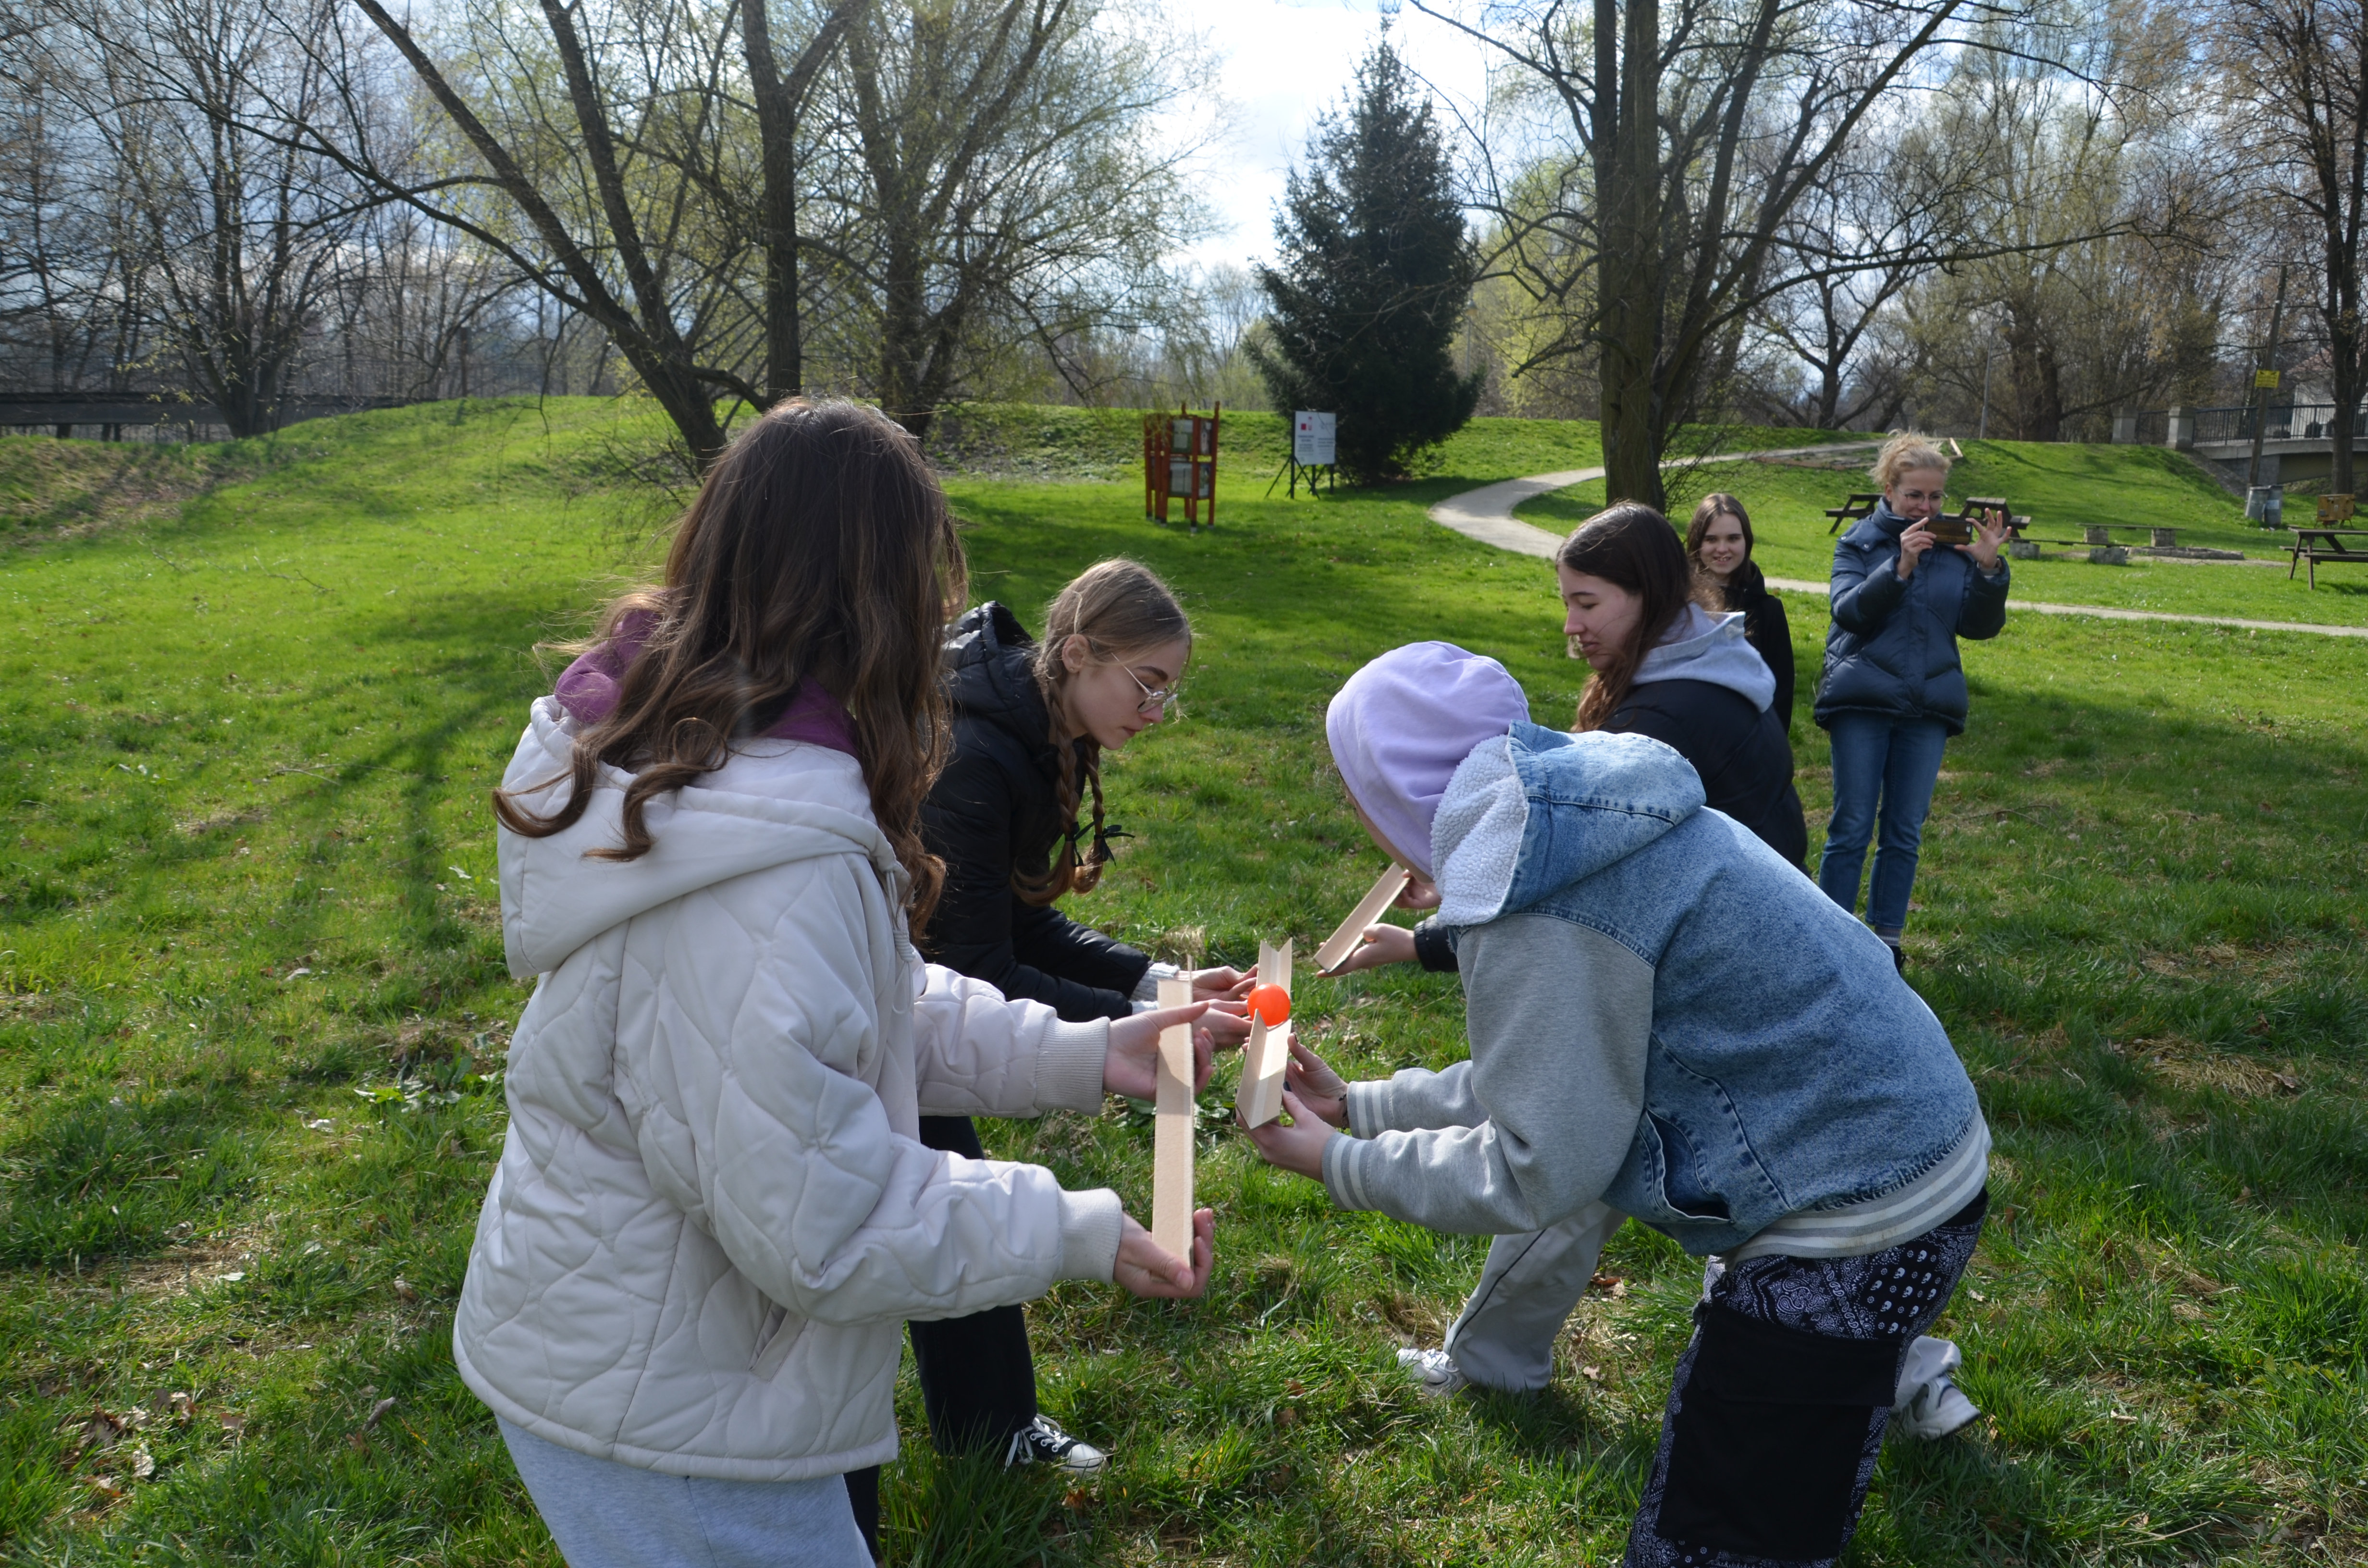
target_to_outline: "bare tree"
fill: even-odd
[[[1447,12],[1448,0],[1416,0],[1418,6],[1490,45],[1511,70],[1504,102],[1519,126],[1509,151],[1480,150],[1481,203],[1498,227],[1496,269],[1514,281],[1554,330],[1539,335],[1520,370],[1576,358],[1595,363],[1611,493],[1656,502],[1663,497],[1659,463],[1672,431],[1701,409],[1746,315],[1807,279],[1880,265],[1864,254],[1791,266],[1780,244],[1788,222],[1885,108],[1930,80],[1951,55],[1979,48],[2031,49],[2032,38],[1996,36],[2031,9],[2024,0],[1486,0],[1470,19]],[[1955,237],[1941,250],[1936,234],[1931,264],[1968,248]]]
[[[383,198],[403,202],[461,234],[608,335],[701,466],[723,448],[719,396],[767,406],[771,387],[796,381],[793,358],[766,375],[767,323],[742,286],[752,228],[713,197],[745,138],[739,126],[740,8],[686,0],[633,0],[598,8],[582,0],[540,0],[532,11],[476,7],[452,17],[450,32],[425,36],[378,0],[351,0],[352,7],[389,43],[450,129],[450,154],[435,157],[409,131],[389,135],[370,109],[383,80],[367,41],[336,20],[319,33],[313,51],[339,91],[340,114],[304,121],[282,115],[290,136],[337,161]],[[774,38],[768,28],[758,58],[768,59]]]
[[[2355,447],[2368,359],[2368,304],[2363,299],[2362,230],[2368,223],[2368,17],[2362,0],[2226,0],[2224,56],[2232,89],[2232,118],[2252,145],[2261,149],[2271,187],[2289,225],[2304,235],[2320,279],[2311,309],[2323,341],[2334,399],[2332,491],[2355,491]]]
[[[1033,342],[1080,397],[1091,397],[1095,366],[1065,348],[1156,325],[1184,303],[1161,258],[1201,227],[1179,177],[1198,145],[1153,146],[1151,121],[1181,95],[1175,52],[1141,15],[1101,9],[1093,0],[875,0],[848,29],[846,68],[832,85],[842,144],[828,189],[837,210],[833,235],[810,246],[832,258],[846,341],[870,348],[872,391],[884,408],[918,437],[973,363],[1017,342]]]
[[[120,390],[143,347],[137,270],[129,265],[127,210],[112,166],[88,124],[74,113],[69,61],[52,48],[48,29],[27,25],[0,40],[0,334],[6,334],[6,380],[29,389],[60,392],[88,390],[95,379],[105,390]]]
[[[1917,360],[1898,352],[1897,333],[1885,330],[1908,288],[1931,270],[1955,215],[1946,153],[1936,153],[1920,116],[1887,115],[1811,184],[1776,230],[1772,271],[1793,281],[1749,313],[1749,330],[1763,358],[1805,369],[1808,383],[1803,395],[1790,396],[1761,380],[1759,400],[1763,410],[1787,423],[1844,429],[1864,419],[1887,426],[1905,405]]]
[[[46,67],[40,85],[51,111],[73,122],[74,183],[91,227],[92,254],[71,264],[85,297],[80,330],[95,333],[109,314],[138,312],[140,328],[116,327],[113,381],[139,358],[171,369],[180,389],[212,404],[235,436],[271,429],[339,268],[355,214],[349,188],[332,165],[254,133],[246,121],[265,97],[306,112],[318,108],[321,83],[301,52],[283,47],[284,27],[254,0],[164,0],[134,6],[113,0],[51,0],[36,17]],[[54,297],[47,305],[53,334],[74,312]]]

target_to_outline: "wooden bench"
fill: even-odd
[[[1829,526],[1829,535],[1837,532],[1843,523],[1861,520],[1872,514],[1882,497],[1880,493],[1852,493],[1840,507],[1826,509],[1824,514],[1833,520]]]

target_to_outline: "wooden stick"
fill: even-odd
[[[1190,1260],[1194,1206],[1194,1143],[1196,1108],[1192,1088],[1193,1061],[1190,1024],[1176,1024],[1163,1030],[1159,1038],[1155,1129],[1155,1165],[1151,1230],[1155,1243],[1180,1258]],[[1192,999],[1190,981],[1180,978],[1159,982],[1157,1003],[1162,1009],[1189,1006]]]
[[[1402,893],[1412,876],[1406,869],[1395,863],[1388,867],[1353,910],[1325,941],[1314,956],[1318,975],[1330,973],[1359,946],[1362,932],[1379,919]]]
[[[1254,1017],[1236,1096],[1236,1107],[1246,1126],[1256,1128],[1275,1119],[1281,1115],[1284,1075],[1289,1061],[1290,1021],[1272,1028]],[[1279,985],[1288,994],[1291,985],[1293,947],[1288,940],[1281,949],[1262,942],[1258,971],[1260,983]]]

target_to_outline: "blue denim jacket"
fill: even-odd
[[[1896,972],[1884,944],[1791,866],[1722,813],[1700,808],[1700,784],[1676,752],[1626,736],[1622,745],[1523,724],[1511,733],[1509,750],[1521,795],[1518,848],[1493,915],[1458,897],[1463,915],[1544,915],[1591,928],[1630,950],[1652,969],[1651,1025],[1644,1078],[1644,1114],[1603,1200],[1678,1239],[1691,1254],[1730,1251],[1783,1216],[1866,1203],[1916,1182],[1958,1149],[1979,1112],[1975,1092],[1939,1020]]]

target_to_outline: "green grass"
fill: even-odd
[[[2030,600],[2328,624],[2368,625],[2368,576],[2338,565],[2322,574],[2315,592],[2300,575],[2289,581],[2284,531],[2265,531],[2246,522],[2241,506],[2184,457],[2157,448],[1996,442],[1965,442],[1966,460],[1952,471],[1949,491],[1952,505],[1966,495],[2000,495],[2034,520],[2031,537],[2047,541],[2079,540],[2084,523],[2114,524],[2117,542],[2144,545],[2148,538],[2133,528],[2176,527],[2180,544],[2245,551],[2255,564],[2200,563],[2134,556],[2127,566],[2091,565],[2084,545],[2045,544],[2043,560],[2013,562],[2015,595]],[[1755,558],[1773,575],[1823,581],[1830,570],[1833,544],[1824,510],[1873,485],[1865,474],[1871,452],[1832,459],[1833,468],[1761,461],[1701,466],[1686,476],[1688,496],[1723,488],[1739,496],[1750,510],[1757,541]],[[1573,527],[1603,506],[1603,484],[1594,482],[1536,498],[1517,510],[1524,519],[1557,532]]]
[[[485,795],[546,673],[529,645],[582,628],[596,597],[648,561],[647,501],[612,487],[656,432],[630,409],[579,403],[445,406],[297,427],[264,472],[161,517],[0,555],[0,763],[14,778],[0,914],[0,1552],[23,1562],[555,1562],[483,1411],[450,1370],[450,1312],[502,1128],[500,1056],[525,991],[502,972]],[[1998,1139],[1992,1228],[1948,1319],[1987,1419],[1959,1441],[1889,1449],[1852,1561],[1901,1563],[2360,1560],[2368,1363],[2368,1119],[2363,1119],[2362,692],[2368,648],[2348,640],[2017,617],[1998,642],[1968,649],[1975,712],[1942,774],[1910,932],[1911,973],[1965,1054]],[[1538,1399],[1422,1403],[1392,1373],[1395,1346],[1434,1343],[1477,1270],[1483,1244],[1330,1210],[1317,1187],[1268,1172],[1213,1118],[1202,1137],[1201,1197],[1219,1210],[1217,1280],[1205,1302],[1153,1306],[1073,1283],[1030,1309],[1046,1409],[1121,1458],[1096,1485],[937,1461],[920,1439],[887,1474],[885,1506],[896,1562],[1565,1562],[1616,1560],[1700,1268],[1633,1226],[1606,1255],[1622,1290],[1582,1306],[1554,1389]],[[1028,619],[1075,569],[1119,551],[1146,559],[1188,595],[1200,634],[1184,722],[1111,759],[1110,813],[1137,836],[1078,915],[1162,951],[1245,959],[1262,936],[1319,939],[1376,869],[1326,765],[1319,719],[1341,676],[1395,642],[1445,636],[1503,656],[1546,722],[1565,722],[1578,687],[1543,570],[1429,525],[1421,507],[1470,483],[1567,465],[1538,449],[1576,433],[1480,428],[1442,454],[1440,478],[1318,502],[1261,501],[1264,475],[1234,471],[1213,534],[1146,527],[1133,484],[954,478],[981,594],[1010,599]],[[1453,1061],[1464,1049],[1453,978],[1398,974],[1302,986],[1302,1028],[1351,1072]],[[987,1124],[990,1145],[1148,1204],[1148,1121],[1117,1105],[1102,1116]],[[1813,824],[1827,804],[1822,735],[1794,734]],[[1823,628],[1799,616],[1798,653],[1813,659]]]
[[[973,403],[950,409],[931,426],[928,445],[932,459],[949,470],[1015,479],[1140,482],[1143,411],[1024,404]],[[1598,427],[1592,421],[1474,418],[1452,440],[1424,455],[1418,465],[1423,479],[1465,478],[1483,483],[1513,475],[1594,466],[1603,460]],[[1290,451],[1289,426],[1281,415],[1258,411],[1224,412],[1220,426],[1220,464],[1240,494],[1260,496]],[[1843,433],[1740,426],[1679,431],[1672,449],[1760,450],[1852,439]]]

